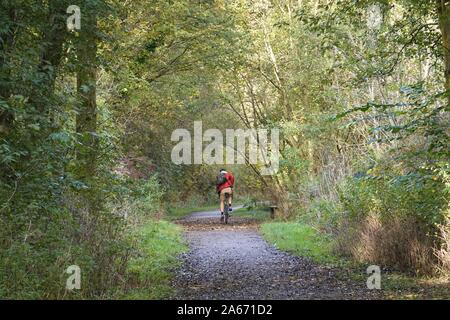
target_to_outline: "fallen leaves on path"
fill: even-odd
[[[350,280],[342,275],[343,270],[317,265],[304,258],[295,256],[279,251],[265,241],[258,232],[258,225],[257,221],[235,217],[231,218],[229,225],[221,224],[216,213],[198,213],[178,221],[185,229],[185,236],[191,250],[182,256],[183,264],[179,270],[173,284],[176,290],[175,299],[352,299],[375,299],[380,297],[379,292],[368,290],[365,281],[357,282]]]

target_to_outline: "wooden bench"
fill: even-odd
[[[270,215],[271,219],[274,219],[276,216],[278,209],[279,209],[277,205],[274,204],[268,200],[264,201],[256,201],[254,202],[254,206],[258,207],[262,207],[269,208],[270,210]]]
[[[276,215],[278,208],[279,207],[275,205],[271,205],[269,206],[270,210],[270,215],[271,219],[274,219]]]

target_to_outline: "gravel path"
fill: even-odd
[[[190,247],[190,251],[182,256],[183,264],[179,270],[173,283],[176,293],[175,299],[333,299],[377,299],[377,293],[367,289],[365,281],[358,283],[347,280],[342,270],[317,265],[304,258],[298,257],[279,251],[265,241],[258,232],[258,222],[250,220],[232,217],[229,225],[219,224],[217,212],[208,212],[194,213],[188,217],[177,222],[185,227],[185,235]]]

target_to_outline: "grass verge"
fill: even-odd
[[[181,227],[167,221],[161,220],[159,221],[152,221],[146,224],[138,230],[134,236],[137,245],[134,256],[130,261],[128,267],[127,272],[129,276],[129,282],[131,289],[125,294],[124,299],[161,299],[167,297],[171,294],[171,288],[170,283],[174,267],[179,266],[180,262],[177,256],[188,249],[182,238],[182,232]]]
[[[332,239],[327,235],[319,232],[311,226],[295,222],[269,222],[262,224],[261,231],[265,239],[279,249],[300,256],[306,257],[317,263],[331,265],[342,265],[346,262],[332,253]]]

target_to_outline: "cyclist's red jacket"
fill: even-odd
[[[222,184],[217,186],[217,192],[219,192],[224,189],[229,187],[233,187],[234,185],[235,180],[233,175],[229,172],[228,171],[225,175],[227,181]]]

